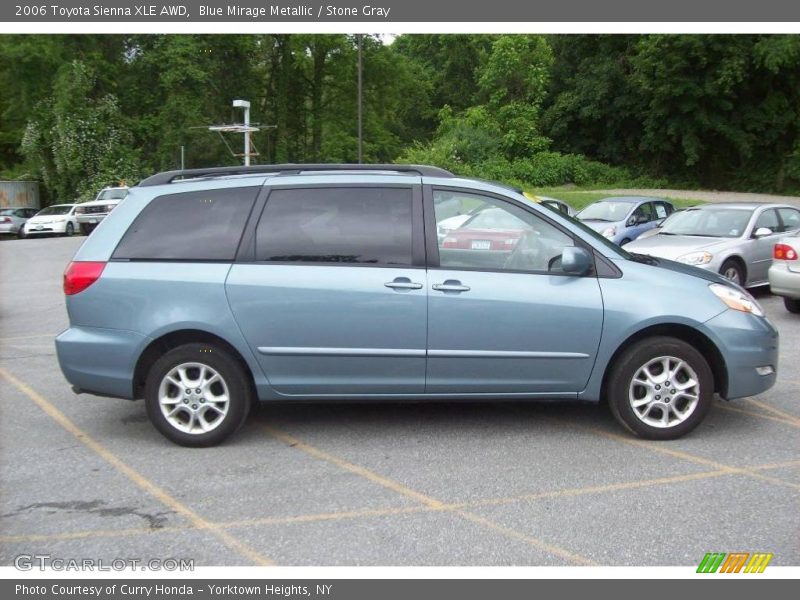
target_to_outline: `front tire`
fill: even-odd
[[[731,280],[735,283],[744,287],[745,283],[745,275],[741,264],[737,260],[729,259],[722,264],[720,270],[720,274],[727,279]]]
[[[65,231],[64,235],[67,237],[71,237],[74,233],[74,227],[72,223],[68,222],[65,227]]]
[[[796,299],[784,297],[784,303],[786,310],[791,313],[798,314],[800,313],[800,299]]]
[[[655,440],[667,440],[679,438],[694,429],[705,417],[711,407],[714,390],[713,374],[707,362],[699,351],[684,341],[669,337],[651,337],[635,343],[620,356],[612,367],[607,388],[607,397],[610,409],[615,418],[630,431],[639,437]]]
[[[208,344],[191,343],[172,349],[154,363],[148,373],[145,384],[145,404],[149,419],[159,432],[171,441],[182,446],[205,447],[219,444],[231,435],[244,423],[252,401],[252,392],[249,378],[240,363],[226,351],[219,347]]]

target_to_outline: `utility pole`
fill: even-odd
[[[250,102],[245,100],[237,99],[233,101],[233,107],[238,108],[244,108],[244,126],[243,130],[244,136],[244,165],[249,167],[250,163],[251,148],[250,145]]]
[[[362,75],[362,34],[357,34],[357,53],[358,57],[357,74],[357,108],[358,164],[363,163],[363,155],[362,151],[363,139],[362,112],[363,114]]]

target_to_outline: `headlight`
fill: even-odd
[[[691,265],[699,265],[708,264],[712,260],[713,256],[712,254],[702,251],[704,252],[694,252],[678,257],[675,261]]]
[[[763,310],[757,302],[749,293],[741,291],[727,285],[715,283],[709,285],[709,289],[725,304],[731,309],[756,315],[762,317],[764,316]]]
[[[616,228],[614,227],[610,227],[605,229],[602,233],[603,236],[607,238],[611,238],[615,236],[616,234]]]

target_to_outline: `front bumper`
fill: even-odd
[[[729,309],[703,324],[701,329],[716,345],[722,355],[727,373],[727,385],[721,395],[728,400],[759,394],[771,388],[776,382],[779,350],[779,335],[777,330],[768,319]]]
[[[145,336],[131,331],[99,328],[73,326],[61,333],[55,340],[58,362],[65,377],[72,386],[82,391],[98,395],[133,399],[134,391],[134,375],[136,363],[143,350],[151,340]]]
[[[100,223],[109,213],[92,213],[88,214],[77,214],[76,219],[79,224],[91,225],[95,225]]]
[[[58,233],[64,233],[66,229],[66,222],[53,222],[47,223],[26,224],[24,232],[26,236],[40,235]]]
[[[773,263],[769,270],[768,276],[770,285],[770,289],[772,293],[777,295],[796,299],[800,299],[800,272],[790,271],[785,263]]]

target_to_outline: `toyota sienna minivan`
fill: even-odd
[[[529,200],[505,185],[459,177],[435,167],[404,165],[271,165],[162,172],[140,182],[82,245],[63,275],[70,327],[55,340],[61,368],[76,392],[143,400],[153,425],[171,441],[188,446],[217,445],[243,424],[254,401],[449,400],[606,400],[616,419],[633,434],[650,439],[674,439],[694,429],[709,411],[715,393],[728,400],[759,394],[775,384],[779,334],[747,291],[713,273],[678,263],[629,253],[569,216]],[[466,244],[449,244],[436,234],[439,220],[476,211],[490,211]]]

